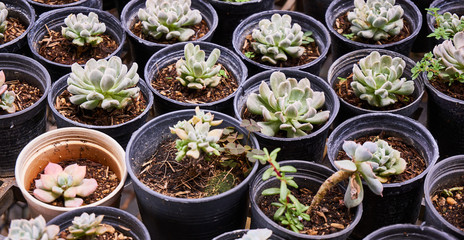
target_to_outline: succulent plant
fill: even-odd
[[[399,34],[403,27],[403,20],[402,18],[404,11],[400,5],[394,5],[396,0],[367,0],[366,2],[363,0],[354,0],[354,10],[349,12],[347,16],[352,25],[350,29],[352,33],[356,36],[376,41],[387,38],[391,36],[395,36]]]
[[[4,33],[6,30],[8,22],[6,19],[8,15],[8,10],[6,9],[6,5],[2,2],[0,2],[0,38],[4,38]]]
[[[426,8],[429,14],[435,17],[435,27],[434,32],[428,35],[427,37],[435,37],[437,40],[442,38],[446,40],[453,37],[455,34],[464,30],[464,16],[459,17],[457,14],[453,14],[449,12],[446,12],[442,14],[438,14],[439,8]]]
[[[146,9],[139,9],[138,16],[142,23],[143,28],[143,32],[151,36],[155,39],[160,39],[163,35],[168,40],[173,39],[177,39],[180,41],[187,41],[191,36],[195,34],[194,30],[185,27],[195,25],[201,22],[202,17],[199,11],[190,9],[191,4],[191,0],[146,0]]]
[[[88,16],[78,12],[77,17],[75,14],[71,14],[64,19],[66,27],[62,27],[62,35],[67,38],[72,39],[72,43],[79,46],[83,46],[89,44],[94,47],[103,41],[102,37],[98,36],[106,31],[106,27],[104,23],[100,23],[98,19],[98,15],[94,12],[90,12]]]
[[[193,158],[198,159],[200,155],[200,152],[206,153],[207,156],[213,155],[220,155],[221,148],[218,142],[222,135],[223,129],[215,129],[210,131],[210,126],[216,126],[222,123],[222,120],[214,121],[214,116],[210,113],[206,113],[206,114],[197,107],[195,110],[196,114],[193,118],[187,121],[186,120],[180,121],[172,127],[170,127],[171,133],[176,134],[180,139],[176,140],[176,147],[178,151],[176,154],[176,160],[179,161],[183,159],[186,155]]]
[[[22,219],[12,220],[10,226],[9,232],[7,238],[4,240],[54,240],[56,236],[60,230],[57,225],[51,225],[47,226],[44,218],[40,214],[37,218],[28,220]]]
[[[262,54],[261,60],[275,65],[278,61],[285,61],[288,59],[287,55],[293,58],[300,57],[303,53],[305,48],[301,47],[303,40],[303,32],[300,25],[296,23],[291,25],[292,17],[286,14],[282,15],[278,14],[272,15],[271,20],[264,19],[259,22],[259,29],[254,29],[252,33],[252,37],[256,42],[251,43],[255,52]]]
[[[67,80],[68,87],[67,89],[72,95],[69,100],[74,104],[80,105],[81,108],[91,110],[99,107],[109,111],[115,108],[121,109],[127,106],[132,100],[138,96],[140,89],[135,87],[139,80],[139,76],[137,72],[138,65],[134,62],[131,68],[128,70],[127,66],[123,64],[119,57],[113,56],[108,61],[104,59],[97,60],[91,59],[86,63],[83,69],[79,64],[75,63],[71,66],[72,72]]]
[[[250,229],[247,233],[237,240],[266,240],[271,237],[272,233],[272,231],[268,229],[264,228],[265,229]]]
[[[261,129],[261,133],[269,136],[273,136],[280,130],[286,131],[289,138],[303,136],[313,129],[313,124],[320,124],[326,122],[329,117],[330,111],[316,111],[324,105],[325,99],[324,93],[312,90],[309,80],[303,77],[299,82],[294,78],[286,78],[285,74],[281,72],[273,72],[270,78],[270,88],[264,81],[259,85],[259,94],[253,93],[248,96],[246,103],[247,109],[254,114],[263,116],[265,122],[257,122]]]
[[[82,239],[85,237],[91,237],[101,235],[107,232],[112,233],[116,230],[112,226],[105,224],[101,223],[105,215],[99,215],[97,218],[94,213],[89,214],[85,212],[78,216],[74,217],[73,222],[72,220],[73,225],[68,228],[70,234],[66,236],[66,239]]]
[[[83,205],[83,199],[78,197],[84,197],[88,196],[94,192],[98,185],[95,179],[85,179],[86,170],[86,166],[79,166],[76,164],[69,165],[64,169],[59,165],[51,162],[44,168],[44,174],[41,174],[40,179],[35,181],[36,190],[34,188],[33,194],[37,199],[43,202],[49,203],[63,195],[65,207],[77,207]]]
[[[211,53],[205,62],[205,52],[201,50],[199,45],[194,46],[192,43],[187,43],[184,48],[184,54],[185,60],[181,58],[176,63],[177,77],[176,79],[184,86],[195,89],[203,89],[206,87],[215,87],[220,83],[221,78],[218,74],[221,69],[220,65],[215,65],[220,55],[220,50],[215,48]]]
[[[7,91],[8,86],[5,83],[5,75],[3,71],[0,71],[0,108],[8,112],[9,113],[14,113],[16,110],[16,106],[14,105],[15,95],[14,91]]]
[[[438,75],[442,80],[451,82],[455,80],[459,80],[460,82],[464,82],[464,32],[459,32],[454,35],[453,40],[446,40],[442,43],[434,47],[433,51],[434,57],[438,60],[442,67],[439,70]]]
[[[375,142],[377,146],[377,150],[372,154],[373,156],[371,160],[368,161],[371,166],[373,171],[379,180],[383,183],[387,182],[387,178],[388,176],[401,174],[405,170],[407,162],[400,156],[401,153],[397,150],[393,149],[386,141],[380,139]]]
[[[404,69],[406,65],[405,61],[398,57],[393,58],[387,55],[380,55],[378,51],[373,51],[367,56],[359,61],[359,66],[354,63],[353,70],[353,79],[351,86],[353,89],[356,96],[363,100],[365,100],[371,105],[377,107],[383,107],[394,103],[398,100],[396,95],[409,95],[413,93],[414,89],[414,82],[405,78],[401,78]]]

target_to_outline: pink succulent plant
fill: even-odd
[[[85,179],[86,170],[86,166],[79,166],[76,164],[69,165],[64,169],[59,165],[51,162],[44,168],[44,174],[41,174],[40,179],[35,181],[36,188],[33,192],[34,196],[41,201],[48,203],[52,202],[59,197],[63,195],[65,202],[65,207],[80,207],[83,203],[83,199],[78,197],[87,197],[95,191],[98,185],[95,179]]]

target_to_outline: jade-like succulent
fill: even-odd
[[[223,129],[215,129],[210,131],[210,126],[216,126],[222,123],[222,120],[213,121],[214,117],[210,112],[206,114],[197,107],[195,110],[196,114],[193,118],[187,121],[186,120],[180,121],[172,127],[170,127],[171,133],[176,134],[180,139],[176,140],[176,147],[178,151],[176,154],[176,160],[179,161],[183,159],[186,155],[193,158],[198,159],[201,151],[207,155],[205,156],[216,155],[220,155],[221,148],[218,142],[222,135]]]
[[[9,113],[14,113],[16,110],[16,106],[14,105],[15,95],[14,91],[7,91],[8,86],[5,83],[5,75],[3,71],[0,71],[0,108],[8,112]]]
[[[57,225],[51,225],[47,226],[44,218],[40,214],[37,218],[28,220],[23,219],[13,220],[11,222],[9,232],[7,238],[4,240],[54,240],[56,236],[60,230]]]
[[[121,109],[127,106],[133,99],[138,97],[140,89],[136,86],[139,80],[139,76],[137,72],[138,65],[134,62],[129,70],[126,65],[124,65],[119,57],[113,56],[109,60],[101,59],[97,61],[94,59],[89,59],[83,69],[79,64],[75,63],[71,66],[72,72],[67,80],[68,87],[67,89],[72,95],[69,100],[74,104],[80,105],[81,108],[91,110],[99,107],[109,111],[115,108]]]
[[[199,11],[190,9],[191,4],[191,0],[146,0],[146,9],[139,9],[138,16],[142,23],[143,28],[143,32],[151,36],[155,39],[160,39],[163,35],[168,40],[173,39],[177,39],[180,41],[187,41],[191,36],[195,34],[194,30],[187,27],[201,23],[202,17]]]
[[[356,36],[377,41],[382,39],[386,39],[391,36],[395,36],[399,34],[403,27],[403,20],[402,18],[404,11],[400,5],[394,5],[396,0],[367,0],[366,2],[363,0],[354,0],[354,10],[349,12],[347,16],[352,25],[350,29],[352,33]]]
[[[102,37],[98,36],[106,31],[106,27],[104,23],[100,23],[98,19],[98,15],[94,12],[90,12],[88,16],[81,13],[76,14],[78,15],[71,14],[64,19],[66,27],[62,27],[62,35],[67,38],[72,39],[72,43],[79,46],[83,46],[89,44],[94,47],[103,41]]]
[[[85,179],[86,170],[86,166],[79,166],[76,164],[69,165],[64,169],[59,165],[51,162],[44,168],[44,174],[41,174],[40,179],[35,181],[36,190],[34,188],[33,194],[36,198],[43,202],[49,203],[63,195],[65,207],[77,207],[83,205],[83,199],[78,197],[87,197],[95,191],[98,185],[95,179]]]
[[[298,81],[294,78],[286,78],[285,74],[280,72],[273,72],[270,78],[270,88],[264,81],[259,85],[259,94],[253,93],[247,97],[246,105],[249,111],[254,114],[263,116],[265,122],[257,122],[261,129],[261,133],[269,136],[273,136],[280,130],[286,131],[289,138],[303,136],[313,129],[313,124],[320,124],[326,122],[329,117],[330,111],[316,111],[324,105],[325,99],[324,93],[312,90],[309,80],[305,78]]]
[[[268,229],[264,228],[265,229],[250,229],[247,233],[237,240],[266,240],[271,237],[272,233],[272,231]]]
[[[2,2],[0,2],[0,38],[4,38],[4,33],[6,30],[8,22],[6,19],[8,15],[8,10],[6,9],[6,5]]]
[[[72,220],[73,225],[68,228],[70,234],[66,236],[66,239],[86,239],[90,237],[93,237],[104,234],[106,232],[112,233],[116,230],[112,226],[105,224],[101,223],[105,215],[99,215],[97,218],[94,213],[89,214],[85,212],[78,216],[74,217],[73,222]]]
[[[252,37],[256,42],[251,43],[255,52],[262,54],[261,60],[275,65],[279,61],[285,61],[288,59],[287,55],[293,58],[301,57],[305,49],[301,47],[303,39],[303,32],[300,25],[296,23],[291,25],[292,17],[286,14],[282,15],[279,14],[273,14],[270,20],[265,18],[259,22],[259,29],[254,29],[252,33]]]
[[[443,80],[452,82],[455,78],[464,83],[464,32],[459,32],[454,35],[453,40],[446,40],[442,43],[434,47],[433,52],[434,56],[439,62],[442,66],[439,70],[438,76]]]
[[[405,61],[398,57],[393,58],[387,55],[380,55],[378,51],[373,51],[367,56],[359,61],[359,66],[354,63],[353,70],[353,81],[351,85],[356,96],[363,100],[365,100],[371,105],[377,107],[383,107],[394,103],[398,100],[396,95],[409,95],[413,93],[414,89],[414,82],[401,77],[404,69],[406,65]]]
[[[203,89],[206,87],[215,87],[220,83],[221,78],[218,74],[221,68],[219,65],[215,65],[220,55],[220,50],[215,48],[211,53],[205,62],[205,52],[201,50],[199,45],[194,46],[192,43],[187,43],[184,48],[184,54],[185,60],[181,58],[176,62],[177,80],[181,82],[182,85],[194,89]]]

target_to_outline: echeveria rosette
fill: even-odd
[[[351,82],[351,86],[356,96],[363,100],[367,101],[369,105],[377,107],[385,107],[398,101],[397,95],[409,95],[413,93],[414,89],[414,82],[403,77],[402,76],[406,64],[404,60],[398,57],[393,58],[387,55],[380,55],[378,51],[373,51],[367,56],[359,61],[359,67],[357,63],[353,65],[353,81]]]
[[[78,12],[77,17],[75,14],[71,14],[64,19],[66,27],[62,27],[62,35],[67,38],[73,39],[71,43],[81,46],[88,44],[92,46],[95,46],[99,44],[103,41],[103,38],[99,36],[106,31],[106,26],[104,23],[100,23],[97,14],[91,11],[88,16]]]
[[[240,238],[236,239],[239,240],[266,240],[270,238],[272,234],[272,231],[268,229],[264,228],[265,229],[251,229],[244,235]]]
[[[86,166],[79,166],[76,164],[69,165],[64,169],[59,165],[51,162],[44,168],[44,174],[41,174],[40,179],[35,180],[35,188],[32,194],[40,201],[48,203],[52,202],[63,195],[65,207],[80,207],[83,203],[83,199],[79,197],[87,197],[95,191],[98,185],[95,179],[85,179],[86,170]]]
[[[207,87],[216,87],[220,82],[221,78],[218,74],[221,69],[220,65],[215,65],[220,55],[220,50],[216,48],[211,52],[207,60],[205,62],[205,52],[201,50],[199,45],[194,46],[192,43],[187,43],[184,48],[184,55],[185,59],[181,58],[176,62],[177,80],[180,81],[183,86],[194,89],[203,89]]]
[[[28,220],[22,219],[18,219],[12,220],[10,226],[8,235],[4,240],[55,240],[57,235],[60,230],[59,226],[53,225],[46,226],[46,221],[40,214],[38,217]]]
[[[143,32],[151,36],[155,39],[159,39],[164,36],[168,40],[173,39],[177,39],[180,41],[187,41],[191,36],[195,34],[195,31],[187,27],[195,25],[201,22],[202,17],[199,11],[190,9],[191,4],[191,0],[146,0],[146,9],[139,9],[138,16],[142,23]]]
[[[4,38],[4,34],[6,30],[8,22],[6,19],[7,19],[8,14],[8,10],[6,9],[6,5],[2,2],[0,2],[0,39],[3,38]]]
[[[456,80],[464,84],[464,32],[459,32],[454,35],[453,40],[446,40],[442,43],[434,47],[433,52],[434,56],[439,62],[442,66],[439,71],[438,75],[442,80],[447,81],[451,83]]]
[[[66,237],[66,239],[85,239],[90,238],[94,240],[95,236],[101,235],[107,232],[114,233],[115,229],[111,226],[106,224],[101,223],[105,215],[99,215],[98,217],[93,213],[89,214],[85,212],[78,216],[74,217],[73,222],[72,220],[73,225],[68,228],[69,233]]]
[[[373,157],[369,162],[373,169],[373,171],[379,180],[383,183],[387,182],[389,176],[401,174],[405,169],[407,164],[405,160],[401,157],[401,153],[397,150],[393,149],[386,141],[380,139],[375,142],[377,146],[377,151],[373,153]]]
[[[67,90],[73,95],[69,99],[73,104],[80,105],[81,108],[92,110],[98,107],[105,109],[109,111],[115,108],[121,109],[126,107],[132,100],[138,97],[141,88],[136,87],[139,80],[139,76],[137,72],[138,65],[134,62],[129,70],[126,65],[124,65],[119,57],[113,56],[108,60],[102,59],[97,61],[94,59],[89,59],[83,69],[79,64],[75,63],[71,66],[72,71],[67,80],[68,86]]]
[[[265,18],[259,22],[259,29],[254,29],[252,33],[252,38],[256,41],[252,43],[254,51],[262,55],[261,60],[274,65],[279,61],[287,61],[288,57],[287,56],[294,58],[300,57],[304,52],[304,48],[301,47],[304,34],[299,24],[295,23],[291,26],[291,16],[287,15],[273,14],[270,20]]]
[[[5,83],[5,75],[3,71],[0,71],[0,108],[8,112],[9,113],[13,113],[16,111],[16,107],[14,103],[15,97],[16,96],[14,92],[15,91],[7,91],[8,87]]]
[[[399,34],[403,27],[403,20],[402,18],[404,11],[400,5],[395,5],[395,0],[367,0],[366,2],[363,0],[354,0],[354,9],[348,13],[347,17],[352,25],[350,29],[352,33],[356,36],[368,39],[372,39],[375,41],[386,39],[391,36],[395,36]]]
[[[304,136],[313,129],[313,124],[322,124],[328,120],[330,111],[316,111],[324,106],[325,96],[323,92],[313,91],[308,79],[304,78],[298,81],[294,78],[286,78],[285,74],[281,72],[273,72],[270,78],[270,87],[263,81],[259,87],[259,94],[251,93],[248,97],[246,103],[247,109],[254,114],[263,116],[264,121],[257,124],[261,127],[261,133],[269,136],[273,136],[280,130],[286,131],[289,138]]]

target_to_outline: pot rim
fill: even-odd
[[[64,4],[57,5],[53,5],[37,2],[32,0],[28,0],[26,1],[32,5],[36,5],[38,6],[52,9],[63,8],[77,6],[79,6],[81,3],[89,1],[91,0],[79,0],[75,2]]]

